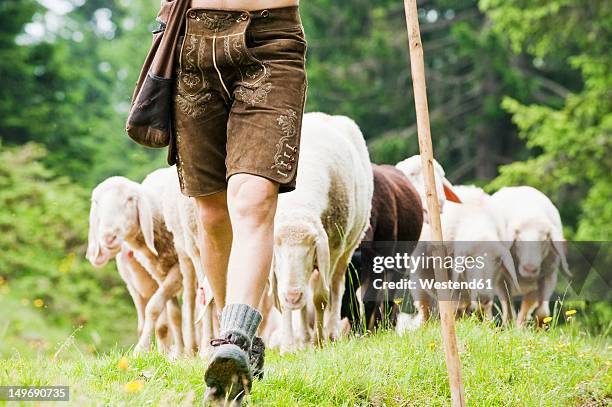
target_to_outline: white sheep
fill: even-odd
[[[291,314],[292,310],[301,310],[304,340],[308,340],[308,318],[307,303],[311,302],[314,310],[316,341],[320,343],[327,338],[337,338],[340,333],[340,315],[341,297],[344,292],[345,271],[354,251],[359,244],[368,226],[373,188],[373,177],[369,157],[363,136],[357,125],[349,118],[318,113],[304,114],[302,132],[300,158],[297,176],[297,186],[294,191],[280,195],[275,222],[272,285],[276,292],[283,317],[283,329],[281,351],[295,350]]]
[[[142,333],[134,349],[135,354],[149,349],[156,322],[166,306],[168,307],[168,320],[174,339],[174,351],[176,355],[183,353],[183,343],[181,325],[181,312],[176,297],[181,288],[181,275],[171,233],[167,229],[163,218],[161,204],[159,197],[164,187],[153,177],[148,177],[140,184],[123,177],[111,177],[99,184],[92,192],[92,202],[90,214],[90,231],[89,240],[106,250],[114,251],[125,242],[134,250],[134,255],[138,261],[151,275],[159,287],[146,306]]]
[[[571,277],[565,254],[565,242],[561,220],[558,210],[550,200],[543,193],[532,187],[524,186],[503,188],[491,196],[491,203],[503,221],[504,229],[504,239],[510,246],[518,271],[519,289],[512,290],[512,296],[523,296],[520,311],[517,318],[517,326],[524,326],[534,310],[538,325],[542,323],[542,319],[550,315],[549,300],[553,293],[556,286],[559,267],[567,276]],[[512,312],[508,317],[514,317],[514,310],[509,303]]]
[[[487,204],[489,200],[490,195],[485,192],[482,188],[472,185],[453,185],[452,189],[462,203],[466,203],[478,205],[483,206]]]
[[[436,184],[436,190],[440,206],[442,224],[448,223],[450,219],[444,220],[444,209],[447,199],[451,206],[461,202],[485,204],[489,196],[481,188],[471,185],[452,185],[445,177],[445,172],[439,163],[434,159],[434,172]],[[421,159],[420,155],[415,155],[398,163],[396,167],[402,171],[410,180],[417,190],[422,201],[425,221],[422,226],[421,234],[419,238],[420,243],[415,250],[415,254],[430,250],[428,242],[432,241],[431,231],[428,222],[426,201]],[[435,303],[436,293],[431,290],[423,289],[418,285],[412,292],[413,302],[416,312],[415,316],[405,313],[400,313],[397,318],[396,329],[398,333],[416,329],[423,325],[429,319]],[[419,279],[428,279],[433,278],[433,269],[418,268],[410,277],[412,281],[418,282]],[[445,241],[446,236],[442,236]]]
[[[480,267],[476,266],[457,271],[457,266],[453,272],[452,277],[457,280],[470,281],[482,279],[483,289],[473,289],[460,299],[459,311],[464,313],[470,306],[470,298],[474,309],[489,319],[493,318],[492,308],[495,294],[499,297],[502,305],[502,323],[507,324],[508,306],[512,302],[509,293],[512,288],[518,286],[517,276],[512,256],[509,250],[502,242],[504,234],[501,223],[496,214],[487,204],[475,203],[466,203],[459,205],[449,205],[443,218],[448,222],[442,227],[446,241],[452,241],[450,253],[457,259],[471,257],[475,259],[480,258]],[[491,284],[491,289],[487,288],[488,280]]]
[[[483,208],[487,205],[490,196],[480,188],[472,185],[453,185],[452,190],[463,204],[458,204],[449,200],[445,207],[450,209],[441,213],[441,221],[443,228],[443,241],[452,241],[460,216],[455,215],[465,203],[475,211],[479,211],[475,207]],[[424,324],[430,317],[436,303],[436,294],[433,290],[423,289],[418,283],[416,289],[412,291],[413,303],[416,310],[416,315],[401,313],[398,317],[396,328],[398,333],[416,329]],[[420,238],[415,253],[423,252],[431,254],[431,249],[429,243],[432,239],[429,224],[423,224]],[[434,271],[430,268],[418,268],[411,276],[411,280],[416,282],[420,279],[434,279]],[[451,184],[439,177],[443,172],[440,166],[436,165],[438,175],[436,178],[438,183],[447,183],[447,189]],[[458,314],[469,305],[465,302],[458,305]],[[412,156],[409,161],[411,167],[419,166]]]
[[[396,168],[403,172],[413,185],[419,194],[423,208],[424,214],[424,222],[429,223],[428,207],[427,203],[421,157],[420,155],[414,155],[406,159],[397,163]],[[443,213],[444,207],[447,200],[454,202],[460,202],[458,198],[453,191],[453,186],[445,176],[445,172],[441,165],[435,160],[433,160],[434,168],[434,175],[436,191],[440,208],[440,212]]]
[[[94,267],[99,268],[103,267],[113,258],[115,258],[117,267],[119,274],[124,282],[133,301],[137,312],[138,332],[139,337],[143,331],[145,309],[148,302],[158,288],[157,283],[143,267],[134,257],[133,251],[128,245],[124,243],[119,250],[112,251],[104,250],[97,244],[97,240],[89,241],[88,247],[87,258]],[[156,335],[156,341],[158,348],[162,353],[166,353],[170,347],[166,314],[164,311],[160,317],[155,327]]]

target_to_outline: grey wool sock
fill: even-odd
[[[262,319],[261,313],[254,308],[246,304],[229,304],[224,307],[221,317],[220,324],[220,337],[228,340],[244,349],[245,351],[249,351],[251,347],[253,339]]]

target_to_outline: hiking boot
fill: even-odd
[[[253,378],[250,365],[249,354],[239,346],[225,339],[216,339],[211,342],[213,349],[205,375],[205,380],[207,387],[206,397],[207,401],[236,403],[236,405],[240,405],[242,398],[250,392]]]
[[[262,317],[257,310],[245,304],[229,304],[223,309],[220,320],[221,324],[220,339],[214,339],[211,343],[213,350],[209,359],[209,364],[205,373],[205,380],[207,387],[206,400],[212,403],[240,405],[244,396],[249,394],[251,389],[254,370],[258,378],[262,376],[264,349],[262,340],[254,336]]]
[[[264,375],[265,344],[261,338],[256,336],[253,340],[249,355],[251,370],[254,377],[259,380],[262,380]]]

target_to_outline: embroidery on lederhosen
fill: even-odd
[[[240,100],[252,106],[263,103],[267,100],[267,97],[270,92],[272,88],[272,83],[268,82],[254,89],[251,89],[243,86],[239,86],[236,90],[236,99]]]
[[[237,21],[232,14],[216,15],[213,17],[208,16],[205,12],[199,12],[196,19],[202,22],[205,27],[212,31],[217,32],[224,30],[229,27]]]
[[[250,80],[254,80],[255,82],[248,84],[253,86],[260,82],[266,74],[267,69],[264,64],[255,60],[249,56],[245,48],[242,37],[244,34],[234,37],[232,43],[232,47],[237,55],[236,64],[238,70],[241,76],[241,81],[245,81],[245,77]]]
[[[272,88],[272,84],[268,82],[258,85],[270,78],[271,74],[270,67],[266,64],[262,63],[262,68],[259,68],[250,73],[248,72],[249,66],[258,67],[248,58],[244,57],[242,44],[239,39],[235,39],[233,47],[238,55],[238,62],[235,61],[231,54],[229,37],[224,37],[224,53],[225,57],[240,74],[243,82],[245,75],[251,79],[256,79],[258,74],[262,75],[253,85],[245,83],[237,85],[235,92],[236,99],[244,102],[252,106],[263,103],[267,100],[267,97]],[[240,65],[245,63],[249,64],[245,73],[240,69]]]
[[[175,130],[177,151],[176,154],[176,163],[177,173],[181,190],[185,191],[186,187],[183,168],[184,167],[184,163],[182,159],[182,155],[180,153],[180,146],[182,142],[181,132],[177,129]]]
[[[291,143],[294,143],[297,136],[297,124],[298,120],[296,111],[290,110],[287,115],[281,115],[276,119],[283,135],[275,146],[277,150],[274,156],[274,163],[271,167],[271,169],[276,169],[277,174],[287,178],[295,165],[295,156],[297,152],[297,145]]]
[[[184,50],[184,67],[181,71],[175,99],[176,104],[182,113],[196,119],[202,117],[206,110],[206,104],[213,99],[212,93],[206,92],[202,92],[210,86],[200,66],[205,56],[206,46],[202,36],[190,35],[186,38],[190,39]]]

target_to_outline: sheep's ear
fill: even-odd
[[[99,243],[96,235],[98,230],[99,224],[97,212],[97,204],[92,199],[89,217],[88,244],[86,253],[86,257],[91,264],[95,264],[95,260],[99,253],[100,249]]]
[[[330,288],[328,279],[331,274],[331,270],[329,246],[328,237],[321,224],[320,228],[315,244],[316,252],[318,269],[321,276],[324,287],[328,290]]]
[[[566,256],[566,253],[564,245],[565,241],[562,236],[557,235],[556,237],[554,233],[551,239],[552,247],[559,257],[561,262],[561,269],[564,274],[569,278],[573,278],[573,274],[570,272]]]
[[[520,291],[520,286],[518,280],[514,263],[510,250],[500,243],[497,245],[498,253],[503,265],[511,279],[515,287]]]
[[[443,188],[445,196],[445,198],[449,201],[457,203],[462,203],[462,202],[458,196],[456,195],[452,189],[452,185],[450,183],[447,179],[443,179]]]
[[[137,204],[140,228],[144,237],[145,243],[146,245],[153,254],[157,256],[158,253],[154,245],[154,224],[152,210],[151,206],[148,200],[145,195],[141,193],[137,200]]]

